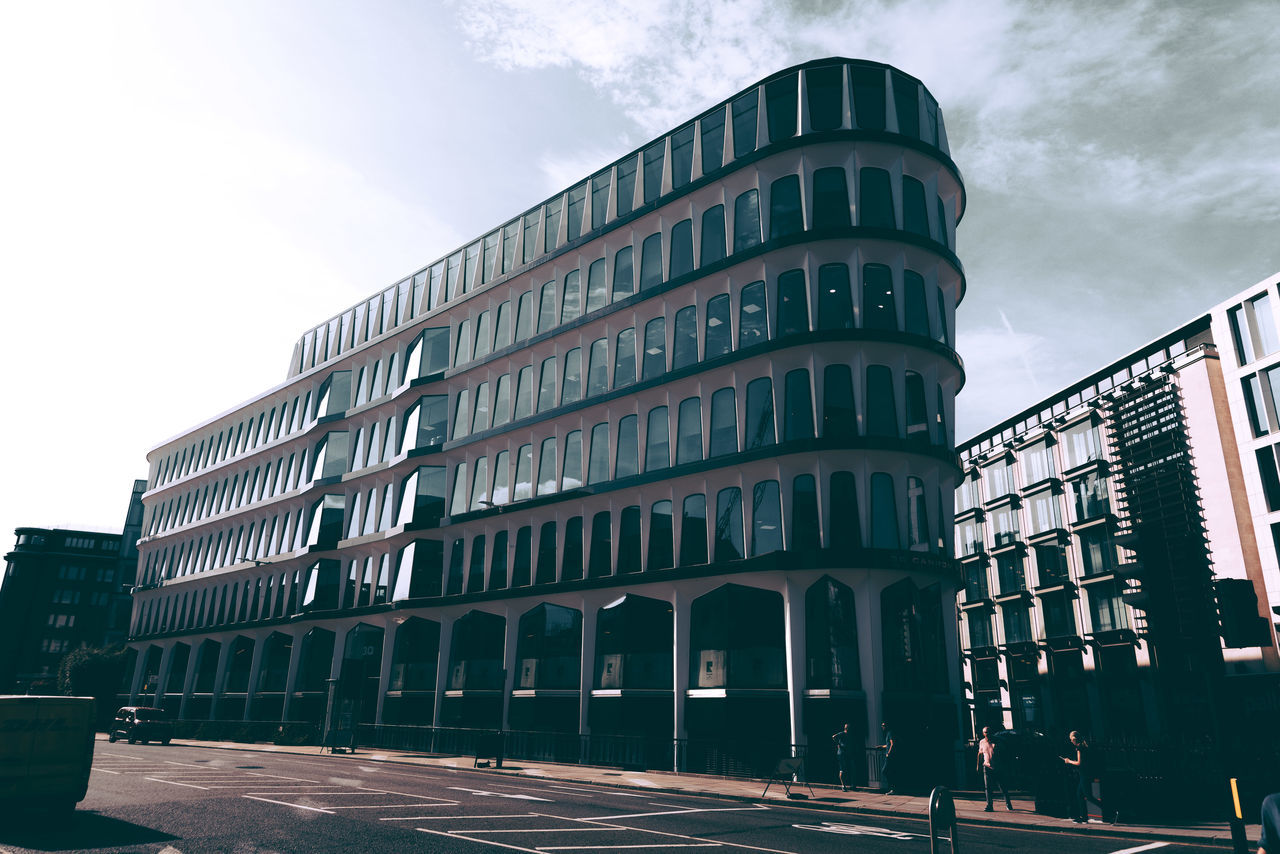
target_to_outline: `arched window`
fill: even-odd
[[[564,373],[561,390],[561,403],[566,404],[578,401],[582,396],[582,353],[581,348],[574,348],[565,353],[565,362]]]
[[[522,587],[530,585],[532,578],[532,526],[524,526],[518,529],[516,539],[514,557],[512,564],[511,587]]]
[[[492,333],[490,311],[486,310],[481,312],[477,320],[475,344],[473,354],[474,358],[478,359],[488,355],[491,351]]]
[[[588,576],[592,578],[608,576],[612,574],[612,540],[611,515],[609,511],[600,511],[593,516],[591,528],[591,537],[588,558]]]
[[[502,505],[507,503],[511,500],[510,485],[510,451],[504,450],[495,455],[492,500],[495,505]]]
[[[715,391],[711,398],[709,448],[708,457],[715,457],[738,452],[738,431],[735,388],[727,387]]]
[[[703,213],[701,223],[700,266],[707,266],[723,259],[726,255],[725,209],[723,204],[712,207]]]
[[[495,533],[490,569],[488,590],[504,590],[507,585],[508,531],[503,530]]]
[[[852,329],[854,325],[849,274],[847,264],[826,264],[819,268],[819,292],[818,329]]]
[[[600,258],[590,264],[588,272],[586,310],[588,314],[607,305],[609,301],[606,274],[606,259]]]
[[[456,399],[453,438],[457,439],[466,436],[471,422],[470,389],[463,389],[458,394]]]
[[[514,494],[514,501],[524,500],[532,497],[533,493],[532,468],[532,444],[525,444],[520,446],[517,453],[516,470],[516,480]]]
[[[487,457],[481,456],[475,462],[471,495],[468,507],[469,512],[483,510],[488,503],[489,495],[489,478]]]
[[[769,338],[768,317],[764,281],[757,281],[744,286],[740,293],[739,348],[745,348],[764,341]]]
[[[497,317],[495,325],[495,337],[494,346],[495,350],[508,346],[512,343],[511,310],[511,304],[509,300],[500,304],[497,310]]]
[[[652,379],[666,372],[666,345],[665,318],[659,317],[648,322],[645,326],[641,376],[642,380]]]
[[[614,262],[611,299],[616,302],[633,294],[635,290],[633,263],[633,247],[627,246],[619,250],[615,255]]]
[[[778,279],[778,331],[780,337],[808,332],[810,328],[809,322],[807,284],[804,271],[800,269],[783,272]]]
[[[707,313],[704,352],[704,358],[710,359],[732,352],[732,335],[730,315],[730,300],[728,294],[720,294],[709,299],[706,306]]]
[[[554,280],[545,283],[541,288],[540,303],[537,325],[537,332],[542,333],[555,327],[557,314],[556,293],[556,283]]]
[[[563,299],[560,322],[566,323],[578,318],[582,312],[582,304],[580,286],[580,271],[575,269],[566,274],[564,282]]]
[[[532,414],[534,406],[533,388],[532,384],[533,372],[532,366],[524,366],[519,372],[517,378],[514,411],[514,420],[519,420]]]
[[[617,560],[617,573],[621,575],[640,572],[642,565],[641,509],[638,505],[624,507],[620,515],[619,548]]]
[[[495,427],[507,423],[510,419],[511,405],[511,391],[510,374],[504,374],[498,378],[495,391],[492,423]]]
[[[533,334],[534,326],[533,293],[529,291],[524,293],[519,297],[517,307],[517,317],[515,331],[515,340],[519,342],[527,339]]]
[[[848,440],[857,436],[851,367],[846,364],[832,364],[824,368],[823,396],[822,437],[840,440]]]
[[[871,547],[879,549],[897,549],[901,547],[899,532],[895,489],[892,475],[885,473],[873,473],[870,478],[871,500]]]
[[[698,565],[707,563],[707,509],[705,494],[695,494],[686,497],[683,502],[680,547],[680,566]]]
[[[638,422],[638,416],[633,414],[622,417],[619,422],[618,430],[617,453],[615,464],[614,477],[619,478],[634,476],[639,473]]]
[[[761,243],[761,225],[757,189],[751,189],[739,195],[735,200],[733,252],[737,253],[745,251]]]
[[[472,430],[473,434],[489,428],[491,415],[490,408],[490,401],[489,384],[487,381],[479,384],[476,390]]]
[[[672,371],[689,365],[695,364],[698,360],[697,319],[696,306],[690,305],[676,312],[672,348]],[[646,340],[649,333],[646,329]],[[649,346],[646,345],[646,354]]]
[[[567,520],[565,526],[565,539],[562,558],[560,581],[566,581],[577,580],[583,578],[584,560],[584,535],[583,516],[574,516]]]
[[[556,441],[553,436],[543,440],[541,446],[536,491],[537,495],[553,494],[556,490],[556,477],[558,468],[556,456]]]
[[[908,175],[903,175],[903,212],[904,230],[930,239],[930,233],[925,188],[920,181]]]
[[[692,220],[687,219],[676,223],[672,228],[671,237],[671,244],[668,279],[673,279],[692,272],[694,263]]]
[[[895,217],[890,174],[881,168],[864,167],[859,170],[859,224],[864,227],[893,229],[897,227]]]
[[[562,489],[569,490],[582,486],[583,463],[582,454],[582,430],[575,430],[568,433],[565,438],[564,462],[563,466]]]
[[[819,511],[816,481],[812,474],[801,474],[793,479],[791,510],[791,537],[788,548],[792,551],[817,552],[821,547],[821,538],[819,520]]]
[[[931,547],[927,503],[923,481],[916,477],[907,477],[907,507],[908,547],[914,550],[928,551]]]
[[[756,484],[753,490],[751,557],[783,549],[783,542],[779,483],[775,480],[766,480]]]
[[[552,356],[542,360],[537,406],[537,412],[543,412],[554,408],[556,404],[556,384],[557,372],[556,357]]]
[[[636,334],[634,328],[628,328],[621,331],[617,336],[614,369],[614,388],[620,388],[636,383]]]
[[[601,338],[592,342],[589,353],[586,396],[591,397],[606,392],[608,388],[608,374],[607,339]]]
[[[693,397],[683,400],[679,406],[676,449],[676,465],[702,460],[702,431],[700,398]]]
[[[906,436],[907,440],[925,444],[929,444],[930,436],[926,402],[925,388],[923,379],[918,373],[908,370],[905,374]]]
[[[647,472],[666,468],[670,466],[670,436],[668,410],[667,406],[658,406],[650,410],[648,414],[646,437],[645,470]]]
[[[645,238],[642,244],[639,287],[641,291],[661,285],[663,278],[662,235],[660,231]]]
[[[653,504],[651,509],[646,569],[650,571],[666,569],[674,567],[674,545],[673,540],[672,501],[664,500]]]
[[[588,472],[588,485],[604,482],[609,479],[609,426],[607,422],[597,424],[592,428],[589,453]]]
[[[745,434],[745,449],[750,450],[774,444],[776,440],[772,386],[770,377],[760,377],[748,383],[746,391]]]
[[[770,187],[770,239],[775,239],[799,233],[804,230],[804,220],[800,189],[800,180],[798,175],[788,175],[773,181]]]
[[[716,516],[714,540],[713,560],[717,562],[742,559],[745,555],[742,512],[741,490],[737,487],[730,487],[719,491],[717,495]]]
[[[461,461],[455,468],[454,488],[450,505],[450,515],[458,515],[467,511],[467,492],[466,487],[468,482],[467,473],[468,461]]]
[[[862,327],[868,329],[898,330],[896,305],[894,298],[892,273],[889,267],[879,264],[865,264],[863,268],[862,311]]]
[[[540,526],[535,581],[539,584],[552,583],[556,581],[557,553],[557,525],[555,521],[547,521]]]
[[[930,329],[924,279],[917,273],[908,269],[904,273],[904,298],[905,332],[926,337],[930,337]]]
[[[472,361],[472,350],[471,323],[470,319],[464,319],[459,326],[457,337],[457,346],[455,354],[454,365],[460,365]],[[371,393],[371,397],[376,399],[382,395],[382,389],[381,370],[382,364],[380,360],[375,365],[375,374],[374,389]]]
[[[866,406],[867,420],[866,435],[872,436],[899,437],[898,421],[891,369],[885,366],[869,365],[867,371]]]
[[[789,441],[814,438],[814,423],[812,401],[808,370],[798,369],[787,373],[785,377],[785,388],[786,412],[784,422],[784,440]]]
[[[484,534],[473,537],[466,583],[466,593],[484,592],[484,569],[486,550],[486,538]]]
[[[843,167],[829,167],[815,170],[813,178],[814,185],[813,204],[813,228],[816,230],[847,227],[851,225],[849,198],[845,171]]]

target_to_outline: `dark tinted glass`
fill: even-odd
[[[615,465],[614,478],[620,478],[633,476],[639,473],[638,420],[638,415],[627,415],[620,419],[618,427],[617,456]]]
[[[807,286],[804,271],[800,269],[783,272],[778,278],[778,331],[780,337],[801,333],[809,331],[809,323],[807,297]]]
[[[892,193],[889,173],[882,169],[867,167],[859,170],[859,225],[867,227],[886,228],[896,228],[896,221],[894,211]]]
[[[739,341],[738,345],[740,349],[768,340],[768,322],[764,283],[760,281],[749,284],[742,289],[740,299]]]
[[[757,132],[758,90],[753,90],[732,102],[734,149],[734,158],[740,158],[756,149]]]
[[[717,562],[742,559],[745,555],[742,515],[741,490],[737,487],[730,487],[719,492],[717,496],[713,559]]]
[[[849,329],[854,327],[849,275],[847,266],[843,264],[826,264],[819,268],[819,284],[818,329]]]
[[[893,293],[892,272],[888,266],[877,264],[868,264],[863,266],[863,286],[862,327],[868,329],[896,330],[898,328],[896,306]]]
[[[798,369],[787,373],[785,379],[785,391],[786,409],[784,423],[784,439],[788,441],[813,438],[814,432],[812,401],[808,370]]]
[[[904,273],[905,328],[907,332],[926,337],[930,336],[930,328],[924,279],[917,273],[907,269]]]
[[[700,123],[700,129],[702,156],[701,172],[705,175],[723,166],[725,111],[722,107],[702,119]]]
[[[558,246],[559,229],[563,202],[562,198],[546,204],[545,239],[545,251],[551,251]]]
[[[692,219],[687,219],[676,223],[672,228],[671,241],[669,278],[673,279],[691,272],[693,268],[694,253],[693,246]]]
[[[931,236],[930,232],[926,202],[925,188],[921,182],[909,176],[903,176],[903,218],[905,230],[927,238]]]
[[[629,328],[621,331],[617,337],[615,357],[614,378],[614,388],[619,388],[632,384],[636,381],[636,334],[634,328]]]
[[[670,443],[668,409],[665,405],[651,409],[648,415],[646,437],[645,471],[652,471],[670,467]]]
[[[531,583],[532,567],[532,526],[523,526],[517,532],[514,559],[513,558],[511,585],[515,587],[527,586]]]
[[[665,149],[665,139],[649,147],[643,152],[644,168],[644,176],[643,197],[645,203],[653,201],[661,195]]]
[[[660,501],[653,504],[651,509],[648,552],[646,566],[647,571],[651,571],[671,568],[674,564],[674,553],[672,509],[672,501]]]
[[[633,265],[633,247],[627,246],[619,250],[615,255],[612,288],[612,301],[617,301],[631,295],[635,292]]]
[[[771,379],[767,377],[760,377],[748,383],[746,391],[747,396],[745,416],[745,449],[749,450],[775,444],[774,410]]]
[[[895,108],[898,124],[899,133],[916,138],[920,137],[919,103],[918,98],[919,83],[894,72],[892,78]]]
[[[676,465],[702,460],[702,431],[700,399],[695,396],[681,402],[678,412],[678,419],[676,453]]]
[[[592,211],[591,224],[593,230],[602,227],[607,220],[611,179],[610,174],[606,172],[596,176],[592,179],[591,198],[591,207]]]
[[[696,363],[698,359],[697,322],[696,306],[687,306],[676,313],[673,339],[672,370]]]
[[[733,252],[738,253],[757,245],[761,242],[761,228],[758,197],[758,191],[753,189],[740,194],[735,201]]]
[[[561,581],[567,581],[582,579],[584,564],[584,539],[583,520],[581,516],[575,516],[566,521],[565,528],[565,538],[561,570]]]
[[[656,318],[645,325],[643,346],[641,379],[646,380],[659,376],[666,372],[666,345],[665,318]]]
[[[799,175],[789,175],[778,179],[770,185],[770,240],[801,232],[804,227]]]
[[[846,364],[827,365],[824,371],[822,433],[823,437],[841,440],[853,439],[856,435],[856,424],[851,367]]]
[[[905,376],[906,412],[906,439],[927,445],[930,437],[926,403],[925,389],[923,379],[918,373],[907,371]]]
[[[828,527],[830,534],[828,546],[839,553],[846,554],[861,546],[860,521],[856,496],[856,482],[852,472],[840,471],[832,474],[830,478],[830,508],[831,522]]]
[[[636,173],[638,160],[634,157],[619,164],[617,168],[617,197],[616,202],[617,216],[622,217],[632,212],[635,192]]]
[[[814,229],[847,227],[851,225],[848,191],[845,170],[841,167],[829,167],[814,171],[813,224]]]
[[[703,213],[701,224],[700,266],[705,266],[716,262],[724,258],[726,253],[725,209],[723,205],[716,205]]]
[[[641,538],[641,512],[639,506],[628,506],[623,509],[620,515],[619,550],[617,565],[617,574],[627,574],[639,572],[641,568],[642,543]]]
[[[705,494],[697,494],[685,497],[682,507],[680,558],[680,566],[699,565],[707,562],[707,523],[706,514],[707,510]]]
[[[557,527],[556,522],[550,521],[543,524],[540,528],[536,574],[536,584],[552,583],[556,580],[557,546]]]
[[[711,359],[732,352],[732,338],[730,316],[730,301],[728,295],[719,295],[708,299],[705,341],[704,346],[704,358]]]
[[[808,69],[805,73],[810,126],[813,131],[836,129],[842,125],[843,105],[842,66],[835,65]]]
[[[855,122],[859,128],[882,131],[886,129],[885,75],[883,69],[854,66],[850,67]]]
[[[581,235],[587,190],[587,185],[583,184],[570,191],[568,195],[568,204],[566,208],[566,240],[571,241],[576,239]]]
[[[694,145],[695,129],[692,124],[673,133],[671,137],[672,150],[671,155],[672,188],[677,189],[687,184],[691,178]]]
[[[775,479],[756,483],[752,491],[752,523],[751,556],[767,554],[782,549],[783,543],[779,484]]]
[[[766,106],[770,141],[774,142],[795,136],[797,127],[798,83],[798,73],[792,73],[778,80],[772,81],[766,84]]]
[[[872,436],[897,437],[899,434],[892,374],[888,367],[875,365],[867,367],[867,387],[866,396],[867,418],[867,435]]]
[[[818,500],[814,475],[804,474],[794,478],[792,488],[791,519],[791,537],[788,548],[793,551],[816,551],[821,548]]]
[[[662,234],[659,232],[646,237],[642,245],[642,251],[639,286],[642,291],[659,285],[663,282]]]
[[[720,389],[713,393],[711,401],[709,447],[709,458],[738,452],[738,440],[737,417],[735,390],[731,387]]]
[[[612,574],[612,542],[611,515],[609,511],[602,511],[593,516],[591,530],[591,537],[588,560],[588,577],[604,577]]]

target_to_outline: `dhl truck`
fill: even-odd
[[[95,702],[92,698],[57,696],[0,696],[0,811],[23,806],[35,806],[69,812],[85,797],[89,780],[94,746]]]

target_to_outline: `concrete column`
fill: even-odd
[[[449,682],[451,659],[451,646],[453,627],[455,620],[451,618],[441,618],[436,684],[433,706],[432,726],[437,727],[441,726],[441,719],[442,705]]]
[[[883,584],[873,574],[858,588],[856,604],[858,619],[858,645],[863,687],[866,694],[868,731],[866,745],[873,746],[880,744],[880,724],[883,718],[883,657],[882,653],[880,595]]]
[[[252,654],[249,678],[246,688],[246,698],[244,720],[254,720],[252,713],[257,691],[257,686],[260,674],[264,652],[264,648],[269,635],[265,638],[254,638],[254,650]]]
[[[509,716],[510,700],[519,666],[517,654],[519,616],[508,607],[505,612],[504,670],[503,683],[501,723],[501,729],[505,731],[509,728]]]
[[[165,688],[167,684],[168,676],[168,671],[172,664],[173,651],[176,644],[172,643],[167,646],[163,647],[157,675],[157,680],[154,703],[155,707],[161,707],[165,694]]]
[[[137,705],[137,697],[145,674],[146,660],[146,652],[149,648],[150,644],[145,644],[138,650],[138,654],[135,660],[135,668],[130,683],[128,704],[132,705]]]
[[[790,719],[790,737],[792,745],[801,746],[807,743],[803,718],[803,702],[806,683],[805,648],[805,633],[806,621],[804,588],[796,579],[789,577],[784,581],[783,594],[785,637],[785,648]]]
[[[402,623],[395,623],[389,620],[383,626],[383,641],[379,677],[379,684],[375,723],[379,725],[383,724],[383,716],[386,694],[389,688],[393,658],[395,635]]]
[[[583,735],[590,735],[589,717],[590,695],[594,685],[595,657],[598,609],[592,600],[584,599],[582,606],[583,617],[582,622],[580,680],[579,733]]]
[[[689,685],[690,628],[691,622],[690,608],[694,597],[679,589],[672,591],[671,601],[673,610],[673,716],[674,728],[673,737],[677,743],[675,750],[673,769],[677,771],[683,771],[682,753],[678,744],[687,738],[685,715],[686,691]]]
[[[178,714],[179,719],[186,719],[188,703],[192,693],[197,671],[196,665],[199,648],[199,643],[192,643],[188,655],[187,667]]]
[[[290,651],[290,658],[286,680],[285,693],[282,715],[282,721],[291,721],[292,702],[300,666],[302,634],[296,632],[293,636]]]
[[[220,643],[218,661],[211,699],[209,720],[216,720],[219,702],[223,694],[230,656],[235,639],[234,635]]]

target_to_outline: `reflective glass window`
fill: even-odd
[[[791,537],[788,548],[794,551],[817,552],[821,547],[818,498],[815,477],[810,474],[803,474],[793,478],[791,510]]]
[[[912,371],[905,372],[906,438],[910,441],[926,444],[930,442],[930,435],[924,382],[922,377],[917,373]]]
[[[489,384],[487,381],[479,384],[476,390],[472,431],[474,433],[486,430],[490,427],[491,412],[490,407],[490,393]]]
[[[783,272],[778,278],[778,329],[780,338],[809,331],[809,323],[806,276],[803,270],[796,269]]]
[[[592,342],[589,353],[586,396],[589,397],[603,393],[608,390],[607,339],[601,338]]]
[[[641,376],[642,380],[647,380],[661,375],[666,372],[666,347],[665,318],[659,317],[648,322],[645,326]]]
[[[532,414],[534,405],[533,390],[533,366],[526,366],[520,370],[517,378],[514,409],[514,419],[519,420]]]
[[[665,139],[648,147],[643,153],[644,172],[643,185],[643,197],[646,204],[656,199],[661,195],[665,149]]]
[[[564,376],[562,386],[561,401],[563,405],[582,399],[582,353],[581,348],[573,348],[566,353],[565,360]]]
[[[639,456],[638,415],[628,415],[621,418],[618,425],[617,454],[615,463],[614,478],[630,477],[639,474]]]
[[[674,535],[672,515],[673,506],[671,501],[666,500],[653,503],[651,507],[646,567],[646,571],[667,569],[674,566]]]
[[[563,202],[563,198],[558,198],[546,204],[545,231],[545,238],[544,251],[550,252],[559,245],[559,229]]]
[[[450,299],[455,299],[465,291],[465,283],[460,275],[463,253],[459,252],[447,259],[446,276],[446,288]]]
[[[645,472],[653,471],[669,467],[670,463],[670,435],[668,409],[665,405],[650,409],[647,419],[645,464]]]
[[[843,88],[842,77],[843,67],[838,65],[806,69],[805,78],[810,127],[814,131],[831,130],[841,127],[843,123]]]
[[[631,213],[633,209],[638,161],[637,157],[632,157],[617,165],[617,185],[616,208],[618,217],[623,217]]]
[[[662,237],[661,231],[644,238],[642,246],[639,287],[641,291],[661,285],[663,278]],[[615,278],[615,298],[618,291]]]
[[[639,506],[634,505],[623,508],[620,514],[619,539],[619,549],[617,561],[617,574],[637,573],[641,570],[642,541],[641,536],[641,511]]]
[[[903,175],[903,221],[905,230],[927,238],[931,236],[930,232],[926,202],[925,190],[923,184],[914,177]]]
[[[575,430],[568,433],[565,438],[564,461],[562,479],[562,489],[567,490],[578,488],[583,485],[583,459],[582,430]]]
[[[510,485],[510,452],[505,450],[500,452],[495,456],[492,500],[495,505],[502,505],[507,503],[511,500]]]
[[[457,439],[467,435],[471,421],[470,390],[464,389],[458,393],[456,399],[453,438]]]
[[[508,346],[512,341],[511,334],[512,330],[511,323],[511,301],[504,301],[497,309],[494,346],[495,350]]]
[[[582,307],[580,285],[580,270],[573,270],[567,274],[564,281],[563,300],[560,322],[566,323],[576,319],[582,314]]]
[[[495,390],[492,423],[494,427],[506,424],[510,420],[511,386],[509,373],[498,377]]]
[[[859,225],[866,227],[894,229],[896,225],[890,175],[886,170],[870,167],[864,167],[859,170]]]
[[[927,505],[923,480],[916,477],[907,477],[908,540],[907,544],[909,548],[927,550],[931,544],[930,540]]]
[[[469,511],[476,511],[484,509],[489,499],[489,482],[488,461],[486,457],[481,457],[476,460],[474,469],[471,496],[468,506]]]
[[[587,483],[591,485],[609,480],[609,426],[606,422],[595,425],[592,429],[590,442]]]
[[[635,293],[635,286],[633,266],[633,247],[628,246],[621,249],[615,254],[612,287],[612,301],[623,299]]]
[[[847,364],[833,364],[825,367],[824,372],[822,430],[822,437],[846,441],[856,437],[856,421],[851,367]]]
[[[515,341],[522,341],[528,339],[534,332],[533,295],[531,291],[522,294],[518,299],[517,316],[515,331]]]
[[[753,90],[735,99],[731,105],[733,126],[734,158],[743,157],[756,149],[757,135],[758,90]]]
[[[467,511],[467,486],[469,482],[467,475],[469,465],[465,461],[458,464],[455,469],[454,485],[450,507],[449,515],[458,515]]]
[[[533,494],[532,467],[532,444],[526,444],[519,447],[517,452],[516,469],[516,479],[513,500],[517,501],[531,498]]]
[[[820,229],[846,227],[851,225],[849,198],[845,171],[843,167],[827,167],[814,171],[813,228]]]
[[[525,215],[523,223],[523,250],[522,257],[524,263],[530,263],[538,253],[539,247],[538,235],[541,218],[541,208]]]
[[[726,255],[725,209],[723,203],[706,210],[702,215],[701,228],[700,266],[707,266],[723,259]]]
[[[819,292],[818,329],[846,329],[853,328],[853,312],[848,267],[843,264],[825,264],[819,268]]]
[[[705,494],[696,494],[685,497],[682,506],[682,511],[679,566],[687,566],[707,563],[707,507]]]
[[[860,519],[856,495],[856,482],[853,473],[845,471],[833,472],[829,481],[830,521],[827,527],[829,532],[828,542],[830,548],[841,554],[848,554],[861,546]]]
[[[872,436],[897,437],[899,433],[892,374],[887,366],[871,365],[867,367],[866,410],[867,427],[866,434]]]
[[[591,208],[592,212],[591,223],[592,230],[599,229],[607,222],[611,182],[611,176],[609,172],[605,172],[593,177],[591,185]]]
[[[696,363],[698,358],[697,322],[696,307],[691,305],[677,311],[673,336],[672,371]]]
[[[767,340],[769,336],[768,321],[764,281],[757,281],[743,287],[740,294],[739,348],[745,348]]]
[[[739,195],[735,200],[733,252],[739,253],[757,245],[761,242],[761,229],[758,194],[758,190],[752,189]]]
[[[537,411],[542,412],[552,409],[556,404],[556,376],[557,372],[556,357],[552,356],[542,361],[537,406]]]
[[[695,133],[695,126],[691,124],[671,134],[671,162],[672,184],[673,189],[677,189],[687,184],[691,180]]]
[[[702,460],[702,429],[700,400],[697,396],[683,400],[679,406],[676,447],[676,465]]]
[[[793,73],[781,78],[767,83],[765,87],[767,117],[770,143],[789,138],[796,134],[798,117],[798,73]]]
[[[473,539],[466,586],[466,593],[482,592],[484,588],[484,568],[486,545],[486,539],[484,535],[479,535]]]
[[[907,269],[904,273],[904,303],[906,332],[925,337],[930,336],[930,327],[926,295],[925,282],[919,274]]]
[[[451,555],[445,591],[446,595],[453,595],[463,593],[463,566],[465,542],[463,538],[455,538],[452,545]]]
[[[721,168],[723,164],[725,119],[725,109],[721,107],[701,119],[699,123],[702,159],[701,166],[704,175]]]
[[[894,298],[892,273],[889,267],[879,264],[864,264],[863,269],[862,308],[862,328],[871,329],[894,330],[898,329],[896,304]]]
[[[850,72],[855,122],[859,128],[882,131],[886,129],[885,73],[883,69],[850,65]]]
[[[746,391],[745,434],[745,449],[749,450],[775,444],[774,408],[771,379],[767,377],[760,377],[748,383]]]
[[[719,491],[717,495],[713,553],[713,559],[717,562],[742,559],[745,555],[741,493],[739,487],[730,487]]]
[[[941,343],[949,345],[950,341],[947,321],[946,306],[946,297],[944,292],[940,287],[936,292],[936,310],[935,315],[936,325],[934,338]]]
[[[738,452],[738,438],[736,396],[734,387],[726,387],[712,393],[711,402],[709,444],[709,458]]]
[[[814,438],[814,424],[812,402],[808,371],[804,369],[789,371],[785,377],[785,388],[786,410],[784,422],[784,439],[788,441]]]
[[[487,310],[480,313],[477,320],[475,343],[473,351],[473,358],[478,359],[488,355],[491,351],[492,334],[491,323],[491,312]]]
[[[540,306],[537,324],[537,332],[539,333],[547,331],[555,327],[557,314],[556,284],[553,280],[542,285],[540,296]]]
[[[704,351],[704,358],[710,359],[727,354],[732,351],[732,333],[730,317],[730,299],[726,293],[708,299]]]
[[[885,473],[873,473],[870,480],[871,496],[871,548],[898,549],[900,545],[896,499],[892,475]]]
[[[591,538],[588,556],[588,576],[593,578],[610,576],[612,572],[612,538],[611,515],[609,511],[600,511],[593,516],[591,528]]]
[[[511,587],[517,587],[529,586],[532,579],[532,526],[522,526],[517,532],[511,571]]]
[[[770,240],[802,232],[804,228],[804,220],[800,189],[800,180],[798,175],[788,175],[773,181],[770,187]]]
[[[581,235],[587,188],[585,183],[569,191],[566,212],[566,240],[571,241],[575,240]]]
[[[462,321],[458,328],[457,343],[454,364],[459,365],[464,364],[472,360],[472,350],[471,323],[470,318]],[[381,380],[380,376],[374,382],[374,390],[370,393],[373,398],[381,396]],[[380,374],[382,364],[380,360],[375,367],[375,376]]]
[[[899,133],[916,138],[920,138],[920,132],[918,83],[896,72],[891,72],[895,109]]]
[[[588,272],[586,307],[586,313],[590,313],[608,304],[608,290],[606,276],[606,261],[603,257],[593,262],[590,266]]]
[[[626,328],[617,335],[614,371],[614,388],[620,388],[632,384],[636,381],[636,334],[634,328]]]
[[[536,484],[536,495],[542,495],[553,494],[556,490],[556,478],[558,469],[555,437],[544,439],[541,445],[539,460],[538,477]]]
[[[583,578],[584,560],[584,541],[583,518],[578,515],[567,520],[565,527],[565,538],[561,568],[560,580],[565,581],[577,580]]]
[[[671,235],[670,266],[668,278],[673,279],[691,272],[694,266],[694,257],[692,223],[692,219],[687,219],[676,223],[672,229]]]

